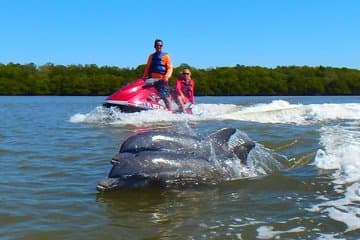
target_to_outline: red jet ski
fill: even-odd
[[[137,112],[147,110],[161,109],[168,110],[164,102],[160,97],[157,90],[154,86],[154,82],[160,80],[158,79],[150,78],[145,80],[143,79],[138,79],[133,82],[127,84],[106,98],[105,102],[103,104],[104,107],[115,107],[119,108],[123,112]],[[176,92],[171,90],[171,99],[172,111],[176,113],[180,111],[176,98]],[[192,104],[190,101],[185,103],[185,113],[192,114],[192,110],[191,108]]]

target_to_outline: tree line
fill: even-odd
[[[303,66],[279,66],[275,68],[268,68],[257,66],[248,66],[238,65],[231,67],[220,67],[201,69],[182,64],[174,69],[174,73],[169,85],[174,86],[174,82],[177,76],[183,68],[189,68],[196,83],[195,94],[199,96],[209,96],[268,95],[360,95],[360,70],[354,69],[319,66],[315,67]],[[78,65],[56,65],[49,63],[39,66],[33,63],[25,64],[10,63],[6,64],[0,64],[0,95],[82,95],[93,96],[110,94],[125,84],[141,77],[146,65],[140,65],[135,68],[121,68],[113,66],[98,66],[94,64]]]

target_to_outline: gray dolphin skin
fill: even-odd
[[[189,135],[166,132],[152,131],[137,134],[129,137],[122,144],[118,153],[111,159],[112,168],[107,178],[101,181],[97,185],[97,190],[102,192],[116,190],[126,188],[137,188],[151,186],[159,186],[166,187],[192,185],[207,184],[216,184],[223,181],[245,177],[249,177],[249,171],[256,165],[253,161],[249,162],[248,155],[255,148],[256,144],[243,132],[234,128],[223,128],[204,137],[196,137]],[[271,165],[264,174],[285,168],[285,164],[279,163]]]

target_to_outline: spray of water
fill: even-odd
[[[109,125],[140,125],[165,122],[180,122],[191,121],[189,122],[216,120],[233,120],[254,122],[267,123],[282,123],[304,125],[325,122],[335,120],[353,120],[360,119],[360,104],[356,103],[340,104],[312,104],[308,105],[298,104],[292,104],[283,100],[277,100],[267,104],[258,104],[246,107],[230,104],[195,104],[193,110],[193,115],[185,114],[173,114],[164,110],[159,110],[145,111],[134,113],[124,113],[114,108],[107,109],[99,106],[88,113],[78,113],[73,115],[68,121],[78,123],[104,124]]]

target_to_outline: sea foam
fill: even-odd
[[[324,148],[318,150],[314,162],[317,167],[323,169],[333,169],[334,171],[332,175],[335,191],[339,192],[344,197],[334,200],[328,200],[325,198],[318,198],[319,200],[323,199],[324,201],[313,206],[310,211],[325,213],[331,218],[337,221],[342,222],[347,226],[347,231],[350,231],[360,229],[360,212],[359,208],[360,196],[360,130],[358,126],[346,125],[348,126],[338,126],[324,127],[320,129],[321,136],[320,143]]]
[[[195,104],[193,108],[193,114],[173,114],[164,110],[159,110],[145,111],[134,113],[124,113],[114,108],[106,109],[99,106],[88,113],[76,113],[68,121],[75,123],[95,123],[117,125],[141,125],[145,123],[171,122],[190,121],[228,120],[247,121],[251,122],[305,125],[335,120],[353,120],[360,119],[360,104],[356,103],[330,104],[311,104],[307,105],[299,104],[292,104],[283,100],[275,100],[269,103],[256,104],[248,106],[244,106],[231,104]]]

